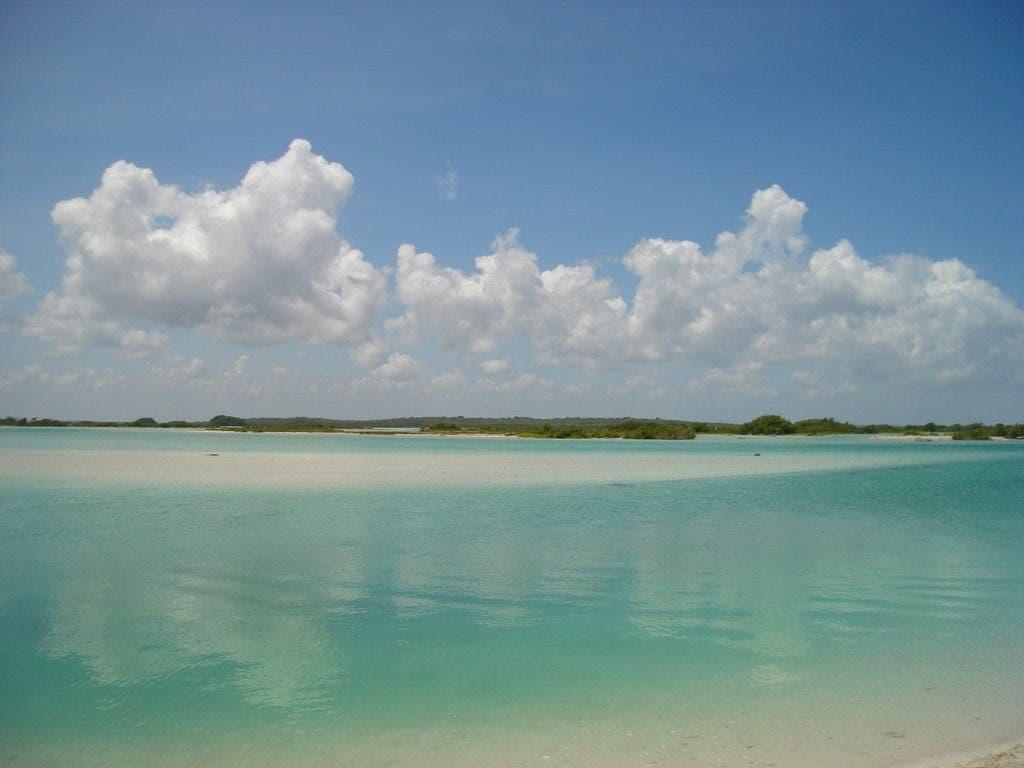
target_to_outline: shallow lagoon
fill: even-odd
[[[672,765],[887,766],[1021,737],[1024,719],[1024,445],[918,444],[860,438],[701,439],[685,443],[288,435],[36,428],[0,430],[0,763],[14,765]]]

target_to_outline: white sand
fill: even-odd
[[[1024,744],[1014,744],[1010,743],[993,748],[982,753],[950,755],[942,758],[916,762],[904,768],[1024,768]]]
[[[279,487],[356,487],[506,484],[643,482],[685,479],[860,469],[941,463],[966,457],[930,452],[867,452],[817,451],[810,453],[776,452],[760,448],[761,454],[686,450],[665,452],[532,450],[528,451],[397,451],[387,454],[358,450],[315,453],[234,451],[227,445],[212,456],[204,452],[160,451],[60,450],[0,451],[0,478],[20,479],[66,477],[80,481],[154,485],[173,484]]]

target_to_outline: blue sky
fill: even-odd
[[[860,420],[938,418],[1021,419],[1024,278],[1020,266],[1024,165],[1024,13],[1018,3],[456,4],[191,5],[7,3],[0,13],[0,244],[29,288],[3,300],[0,410],[21,415],[203,417],[208,411],[343,416],[437,413],[621,414],[741,419],[771,408],[799,416],[829,413]],[[124,159],[185,194],[237,188],[252,163],[282,159],[295,138],[309,140],[311,155],[342,166],[355,177],[334,227],[383,280],[369,316],[325,340],[279,315],[260,319],[261,336],[196,318],[242,300],[226,293],[175,314],[173,290],[141,308],[105,289],[111,274],[143,274],[132,240],[104,255],[86,253],[80,289],[61,289],[71,248],[50,215],[57,202],[91,195],[109,165]],[[475,257],[494,252],[508,266],[520,249],[536,255],[535,285],[506,286],[481,304],[449,281],[452,297],[419,295],[399,282],[396,253],[404,243],[435,255],[436,268],[460,269],[472,294]],[[789,200],[807,204],[785,243],[759,239],[729,280],[714,266],[716,234],[749,230],[752,195],[775,184]],[[662,248],[677,272],[630,270],[622,260],[644,238],[698,242],[708,262],[682,280],[677,250]],[[591,264],[594,284],[553,297],[540,272]],[[860,262],[835,253],[828,257],[845,268],[846,294],[837,293],[833,272],[810,272],[813,254],[846,238]],[[243,242],[238,253],[203,253],[252,276],[258,245]],[[132,329],[151,334],[144,350],[110,340]],[[602,340],[566,343],[566,335],[592,321]],[[57,323],[41,302],[49,291],[69,299]],[[485,350],[452,327],[484,323]],[[72,225],[92,235],[105,231],[94,210]],[[891,254],[917,254],[919,267],[886,267]],[[517,246],[495,250],[491,240],[515,226]],[[600,319],[609,297],[622,297],[625,313]],[[923,268],[954,260],[971,272],[967,275]],[[734,308],[761,302],[763,313],[745,321]],[[189,284],[188,276],[163,266],[159,280]],[[313,283],[324,263],[300,258]],[[285,221],[297,202],[262,214]],[[59,340],[68,327],[102,329]],[[936,290],[966,298],[936,305]],[[852,295],[869,282],[881,293]],[[242,356],[244,373],[225,378]]]

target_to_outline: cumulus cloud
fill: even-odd
[[[391,353],[386,362],[374,369],[373,373],[376,377],[392,381],[408,381],[416,376],[419,368],[417,361],[408,354]]]
[[[493,240],[493,253],[476,258],[476,273],[466,274],[459,270],[439,266],[433,254],[418,251],[410,244],[399,248],[396,278],[396,292],[406,311],[398,325],[413,342],[435,336],[442,350],[482,356],[494,351],[502,339],[519,333],[529,338],[541,362],[569,362],[594,367],[625,330],[623,320],[626,308],[608,278],[598,278],[591,265],[568,266],[560,265],[551,270],[540,270],[537,256],[520,245],[517,229],[512,229]]]
[[[51,213],[67,253],[63,280],[22,324],[22,331],[67,352],[89,344],[111,347],[130,358],[158,357],[174,328],[197,329],[226,342],[340,344],[367,374],[345,387],[377,389],[448,389],[469,384],[459,368],[437,375],[401,349],[434,348],[469,360],[484,376],[475,383],[482,392],[548,391],[555,384],[533,373],[503,382],[510,369],[505,345],[526,342],[536,363],[634,374],[609,392],[660,394],[665,375],[653,367],[670,364],[685,372],[677,386],[681,392],[772,393],[781,382],[817,397],[847,394],[862,384],[899,379],[953,384],[983,380],[1020,381],[1024,375],[1024,312],[994,285],[982,279],[961,259],[934,261],[909,253],[868,260],[847,239],[815,250],[803,228],[809,208],[776,185],[754,192],[737,231],[722,232],[708,249],[690,240],[653,237],[640,240],[620,261],[636,287],[626,296],[588,261],[543,268],[538,255],[526,248],[514,228],[495,238],[488,252],[463,271],[408,243],[398,249],[393,298],[388,292],[391,268],[377,268],[338,234],[338,216],[355,183],[346,168],[313,153],[310,143],[296,139],[280,159],[253,164],[237,188],[189,193],[159,182],[152,171],[122,161],[111,165],[91,195],[58,203]],[[188,371],[195,361],[165,359],[149,369],[185,386],[224,385],[231,372]],[[9,255],[0,251],[0,305],[26,285]],[[453,171],[437,180],[440,193],[455,195],[459,176]],[[582,392],[583,386],[569,381],[561,388],[567,395]]]
[[[461,388],[465,387],[468,381],[462,372],[457,368],[454,370],[440,374],[430,380],[430,390],[447,390]]]
[[[544,377],[540,377],[533,373],[525,373],[509,381],[497,382],[488,378],[478,379],[477,386],[484,393],[521,393],[529,391],[546,392],[555,385],[552,381]]]
[[[28,281],[24,275],[16,270],[16,262],[12,255],[0,248],[0,312],[2,312],[6,302],[24,292],[28,289]],[[17,327],[20,319],[9,316],[0,315],[0,334]]]
[[[147,365],[147,372],[154,382],[163,387],[173,387],[206,388],[213,382],[203,358],[195,357],[188,359],[178,355],[168,355],[161,365],[151,364]]]
[[[710,369],[701,377],[690,381],[688,389],[693,392],[713,391],[728,395],[777,395],[778,391],[765,384],[764,364],[759,361],[750,361],[735,366],[727,370],[716,367]],[[793,379],[803,381],[809,380],[796,375],[803,372],[794,372]],[[810,374],[807,376],[817,382],[820,378],[820,374]]]
[[[610,386],[607,391],[609,395],[614,395],[619,396],[633,393],[642,394],[647,397],[661,397],[664,393],[663,389],[655,385],[655,380],[650,376],[640,373],[634,373],[627,377],[626,381],[620,386]]]
[[[347,384],[348,389],[352,391],[367,390],[372,391],[385,392],[397,389],[408,389],[415,383],[420,383],[420,366],[418,361],[409,354],[401,353],[391,353],[385,361],[370,371],[368,375],[357,378]]]
[[[87,367],[57,372],[46,371],[39,364],[29,364],[19,370],[0,375],[0,392],[17,385],[26,384],[37,386],[48,386],[55,390],[66,390],[82,392],[97,392],[122,386],[129,380],[121,373],[109,368],[100,371]]]
[[[248,355],[239,355],[233,363],[224,369],[210,365],[201,357],[187,357],[177,354],[165,354],[157,361],[148,360],[133,372],[127,373],[110,368],[98,369],[87,367],[59,370],[47,370],[37,364],[30,364],[18,369],[0,374],[0,391],[19,387],[43,385],[53,390],[66,390],[82,392],[96,392],[118,388],[135,388],[156,393],[172,391],[195,391],[220,395],[231,394],[276,394],[299,389],[293,381],[292,371],[286,366],[274,365],[261,381],[254,381],[248,374],[250,359]]]
[[[935,262],[913,255],[890,256],[878,264],[862,258],[847,239],[802,258],[808,240],[801,230],[806,207],[775,186],[755,193],[747,212],[746,226],[737,234],[725,233],[717,237],[715,250],[706,256],[695,243],[645,239],[626,257],[625,264],[641,278],[630,316],[631,334],[641,355],[656,359],[681,357],[705,360],[722,367],[740,362],[817,361],[838,360],[868,376],[911,374],[947,379],[977,375],[983,370],[1001,375],[1020,370],[1024,348],[1024,313],[991,284],[981,279],[959,259]]]
[[[23,274],[16,271],[16,262],[13,256],[0,248],[0,311],[6,302],[27,290],[28,286],[27,280]]]
[[[480,367],[485,374],[492,375],[502,374],[507,372],[509,368],[509,362],[507,358],[496,358],[481,362]]]
[[[93,343],[138,351],[159,348],[166,340],[159,327],[200,328],[218,338],[237,342],[270,343],[288,340],[311,344],[358,344],[369,340],[372,326],[386,298],[386,277],[335,232],[339,211],[353,188],[353,176],[343,167],[314,154],[308,141],[295,140],[279,160],[253,164],[238,187],[224,191],[208,189],[192,195],[158,181],[153,171],[121,161],[110,166],[91,196],[58,202],[51,214],[68,254],[60,291],[49,293],[26,323],[25,332],[65,349]]]
[[[521,336],[529,340],[539,362],[575,364],[593,370],[651,361],[683,362],[707,366],[708,374],[690,384],[693,390],[719,385],[736,392],[764,392],[762,369],[775,363],[838,364],[865,378],[909,376],[944,382],[980,377],[1020,377],[1024,360],[1024,312],[958,258],[935,262],[915,255],[894,255],[873,263],[859,255],[847,239],[806,256],[809,240],[802,228],[807,206],[774,186],[754,192],[740,231],[720,233],[709,253],[693,241],[650,238],[640,241],[622,260],[638,281],[635,293],[627,304],[608,278],[599,277],[589,264],[541,269],[536,255],[522,247],[516,229],[496,238],[488,255],[480,257],[470,273],[441,266],[433,255],[405,245],[399,249],[395,288],[406,312],[395,326],[411,340],[434,337],[443,350],[470,355],[493,354],[507,337]]]
[[[176,389],[195,390],[223,394],[230,392],[243,392],[255,387],[262,389],[262,385],[249,381],[247,374],[251,359],[249,355],[239,355],[231,366],[223,370],[212,369],[202,357],[187,357],[176,354],[168,354],[163,356],[159,363],[147,362],[143,371],[136,379],[137,383],[145,388],[160,391]],[[270,378],[272,382],[279,377],[272,373]]]
[[[355,363],[365,368],[374,366],[384,359],[388,351],[388,347],[387,343],[374,334],[369,339],[362,343],[349,349],[349,355]]]
[[[0,391],[4,391],[15,385],[25,382],[42,383],[48,382],[51,379],[49,373],[45,372],[39,364],[29,364],[18,370],[0,374]]]

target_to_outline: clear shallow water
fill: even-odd
[[[228,435],[150,431],[4,429],[0,431],[0,765],[670,765],[885,766],[1024,736],[1024,446],[897,443],[867,439],[700,439],[691,443],[571,442],[296,435]]]

